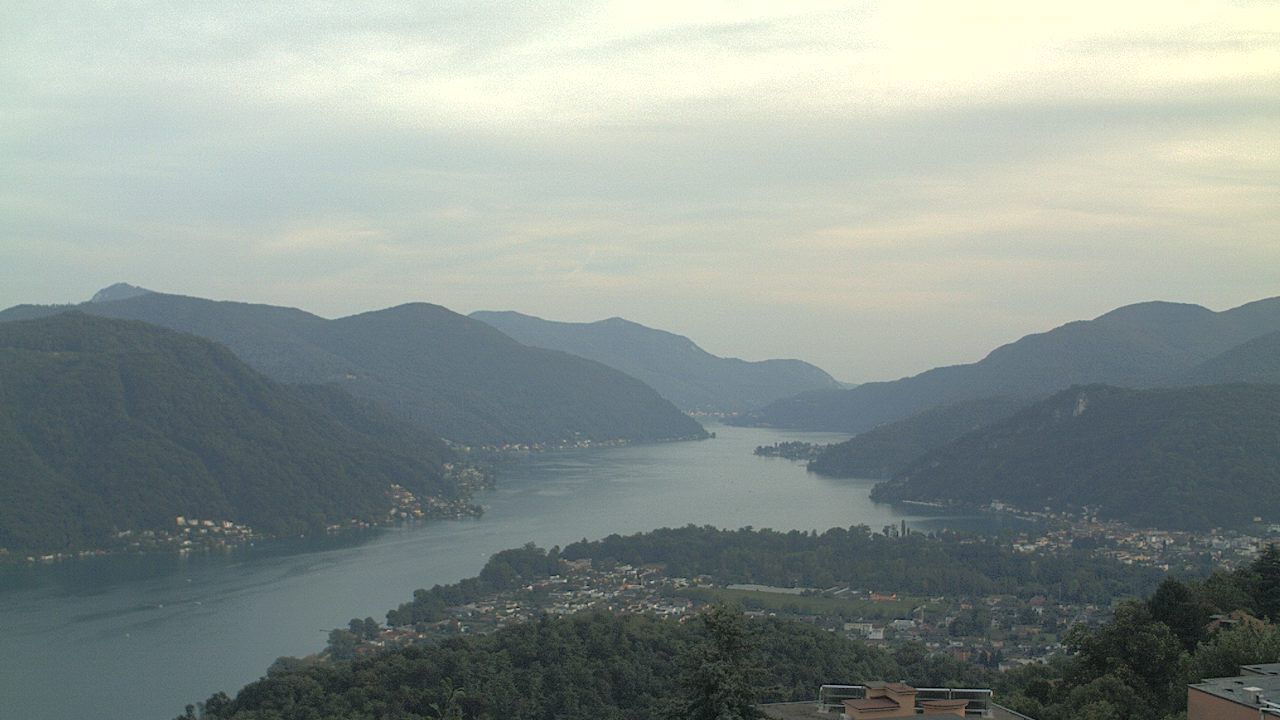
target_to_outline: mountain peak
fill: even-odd
[[[92,303],[97,303],[108,302],[127,299],[153,293],[150,290],[125,283],[115,283],[96,292],[89,301]]]

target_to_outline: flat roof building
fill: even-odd
[[[881,718],[929,717],[952,717],[999,720],[1034,720],[993,703],[991,689],[965,688],[916,688],[901,682],[868,682],[861,685],[822,685],[816,702],[766,704],[760,707],[768,717],[777,720],[877,720]]]
[[[1280,719],[1280,663],[1242,665],[1238,676],[1207,679],[1200,683],[1188,685],[1188,720],[1257,720],[1271,717]]]

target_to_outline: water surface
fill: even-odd
[[[385,611],[410,598],[414,589],[475,575],[492,553],[532,541],[544,547],[623,533],[690,524],[803,530],[865,524],[875,529],[906,519],[912,526],[939,526],[949,519],[911,516],[868,500],[872,480],[829,480],[805,472],[801,463],[752,456],[754,446],[788,440],[835,442],[846,436],[713,426],[719,437],[705,441],[550,453],[523,458],[501,469],[498,489],[479,497],[487,512],[481,520],[434,523],[370,534],[269,546],[227,556],[164,556],[103,558],[0,571],[0,718],[53,719],[92,717],[101,720],[166,720],[219,689],[231,693],[260,676],[277,656],[313,653],[323,646],[328,630],[356,616],[383,619]]]

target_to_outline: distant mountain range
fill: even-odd
[[[1075,510],[1088,506],[1104,518],[1122,520],[1141,526],[1203,530],[1212,527],[1242,527],[1258,516],[1268,522],[1280,522],[1280,385],[1227,385],[1136,390],[1097,385],[1071,388],[988,426],[969,433],[921,457],[889,481],[875,487],[872,497],[878,501],[919,500],[985,505],[995,500],[1028,510]]]
[[[61,551],[104,546],[121,531],[174,530],[176,516],[232,521],[271,534],[307,532],[352,519],[374,521],[385,518],[392,503],[388,490],[396,483],[417,495],[456,499],[460,490],[442,469],[455,455],[437,438],[364,402],[327,387],[291,387],[268,379],[213,342],[146,324],[69,312],[35,320],[0,323],[0,546],[12,550]]]
[[[74,306],[18,306],[0,313],[0,321],[47,316],[73,309],[94,315],[147,322],[221,342],[256,370],[282,382],[333,384],[358,397],[367,398],[454,441],[472,444],[533,443],[621,440],[645,441],[706,437],[702,427],[640,381],[607,366],[566,353],[525,346],[484,323],[435,305],[416,303],[330,320],[293,308],[211,300],[152,292],[119,284],[98,293],[93,301]]]
[[[751,362],[733,358],[721,358],[707,352],[686,337],[648,327],[617,317],[590,323],[555,322],[515,312],[478,311],[469,316],[489,324],[525,345],[567,352],[602,363],[641,380],[684,411],[735,413],[758,408],[770,402],[811,390],[837,390],[842,386],[823,370],[803,361],[788,359]]]
[[[903,419],[930,408],[995,396],[1031,399],[1040,398],[1074,385],[1098,383],[1139,388],[1183,383],[1223,371],[1201,365],[1243,343],[1280,330],[1280,298],[1270,298],[1222,312],[1214,312],[1196,305],[1153,302],[1123,307],[1089,321],[1072,322],[1045,333],[1031,335],[992,351],[984,360],[971,364],[938,368],[898,381],[869,383],[847,390],[825,390],[805,393],[773,403],[741,419],[740,423],[779,427],[859,433],[885,423]],[[1263,362],[1266,352],[1252,353],[1241,347],[1242,356],[1229,362]]]

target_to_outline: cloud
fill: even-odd
[[[1127,302],[1162,297],[1226,306],[1278,292],[1280,270],[1280,6],[1262,2],[1103,3],[789,2],[785,3],[384,3],[369,7],[317,2],[283,5],[8,3],[0,12],[0,248],[0,304],[77,300],[118,279],[180,292],[289,304],[335,315],[416,299],[463,309],[509,308],[582,321],[617,314],[690,335],[716,352],[750,357],[803,356],[851,380],[886,377],[979,357],[994,344]]]

